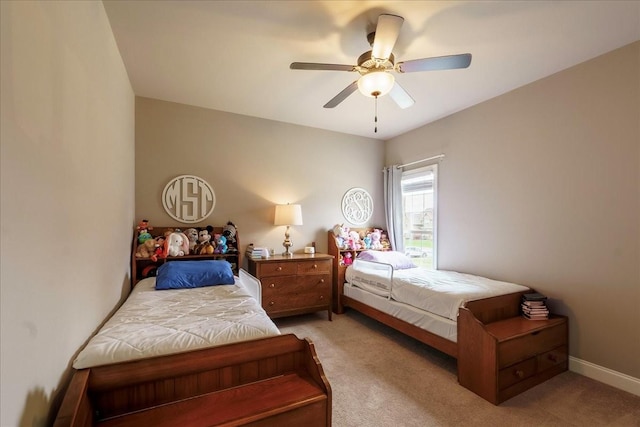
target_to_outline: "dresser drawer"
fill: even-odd
[[[269,263],[265,263],[260,266],[260,272],[259,274],[260,278],[270,276],[294,275],[297,274],[298,266],[297,268],[297,263],[289,262],[271,262]]]
[[[272,277],[264,280],[262,289],[264,299],[273,295],[281,295],[285,296],[292,295],[313,293],[317,294],[321,293],[327,295],[330,293],[330,276],[319,275],[317,276],[310,276],[298,277],[294,276],[276,277]]]
[[[566,322],[554,325],[554,326],[501,342],[498,349],[498,367],[503,368],[543,352],[549,351],[566,343],[567,327]]]
[[[533,376],[536,372],[536,358],[533,357],[521,362],[500,370],[498,376],[498,389],[502,390],[527,378]]]
[[[280,294],[263,295],[263,306],[266,312],[268,313],[305,308],[320,307],[328,307],[330,303],[330,296],[328,291],[323,293],[313,292],[286,295]]]
[[[311,260],[307,261],[303,261],[298,263],[297,270],[297,274],[303,275],[316,274],[328,274],[331,272],[331,268],[332,264],[331,260]]]
[[[567,346],[562,346],[555,349],[549,351],[542,354],[538,355],[537,360],[538,372],[541,372],[545,370],[568,361],[568,351]]]

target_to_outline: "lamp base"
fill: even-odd
[[[285,234],[285,241],[284,239],[283,245],[285,248],[285,252],[282,253],[283,256],[291,256],[294,254],[289,250],[292,246],[292,241],[290,240],[289,227],[290,226],[287,226]]]

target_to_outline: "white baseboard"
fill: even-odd
[[[640,379],[585,361],[571,356],[569,356],[569,370],[606,384],[633,394],[639,396],[640,396]]]

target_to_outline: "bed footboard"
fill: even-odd
[[[164,426],[187,425],[191,426],[236,425],[290,425],[331,426],[331,389],[310,340],[297,338],[292,334],[278,336],[178,354],[80,370],[75,372],[55,421],[54,427],[73,426],[134,426],[145,425]]]

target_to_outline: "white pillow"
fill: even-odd
[[[415,268],[417,267],[410,258],[401,252],[393,251],[383,251],[367,250],[360,253],[357,258],[368,261],[372,261],[390,264],[395,269],[402,269]]]

